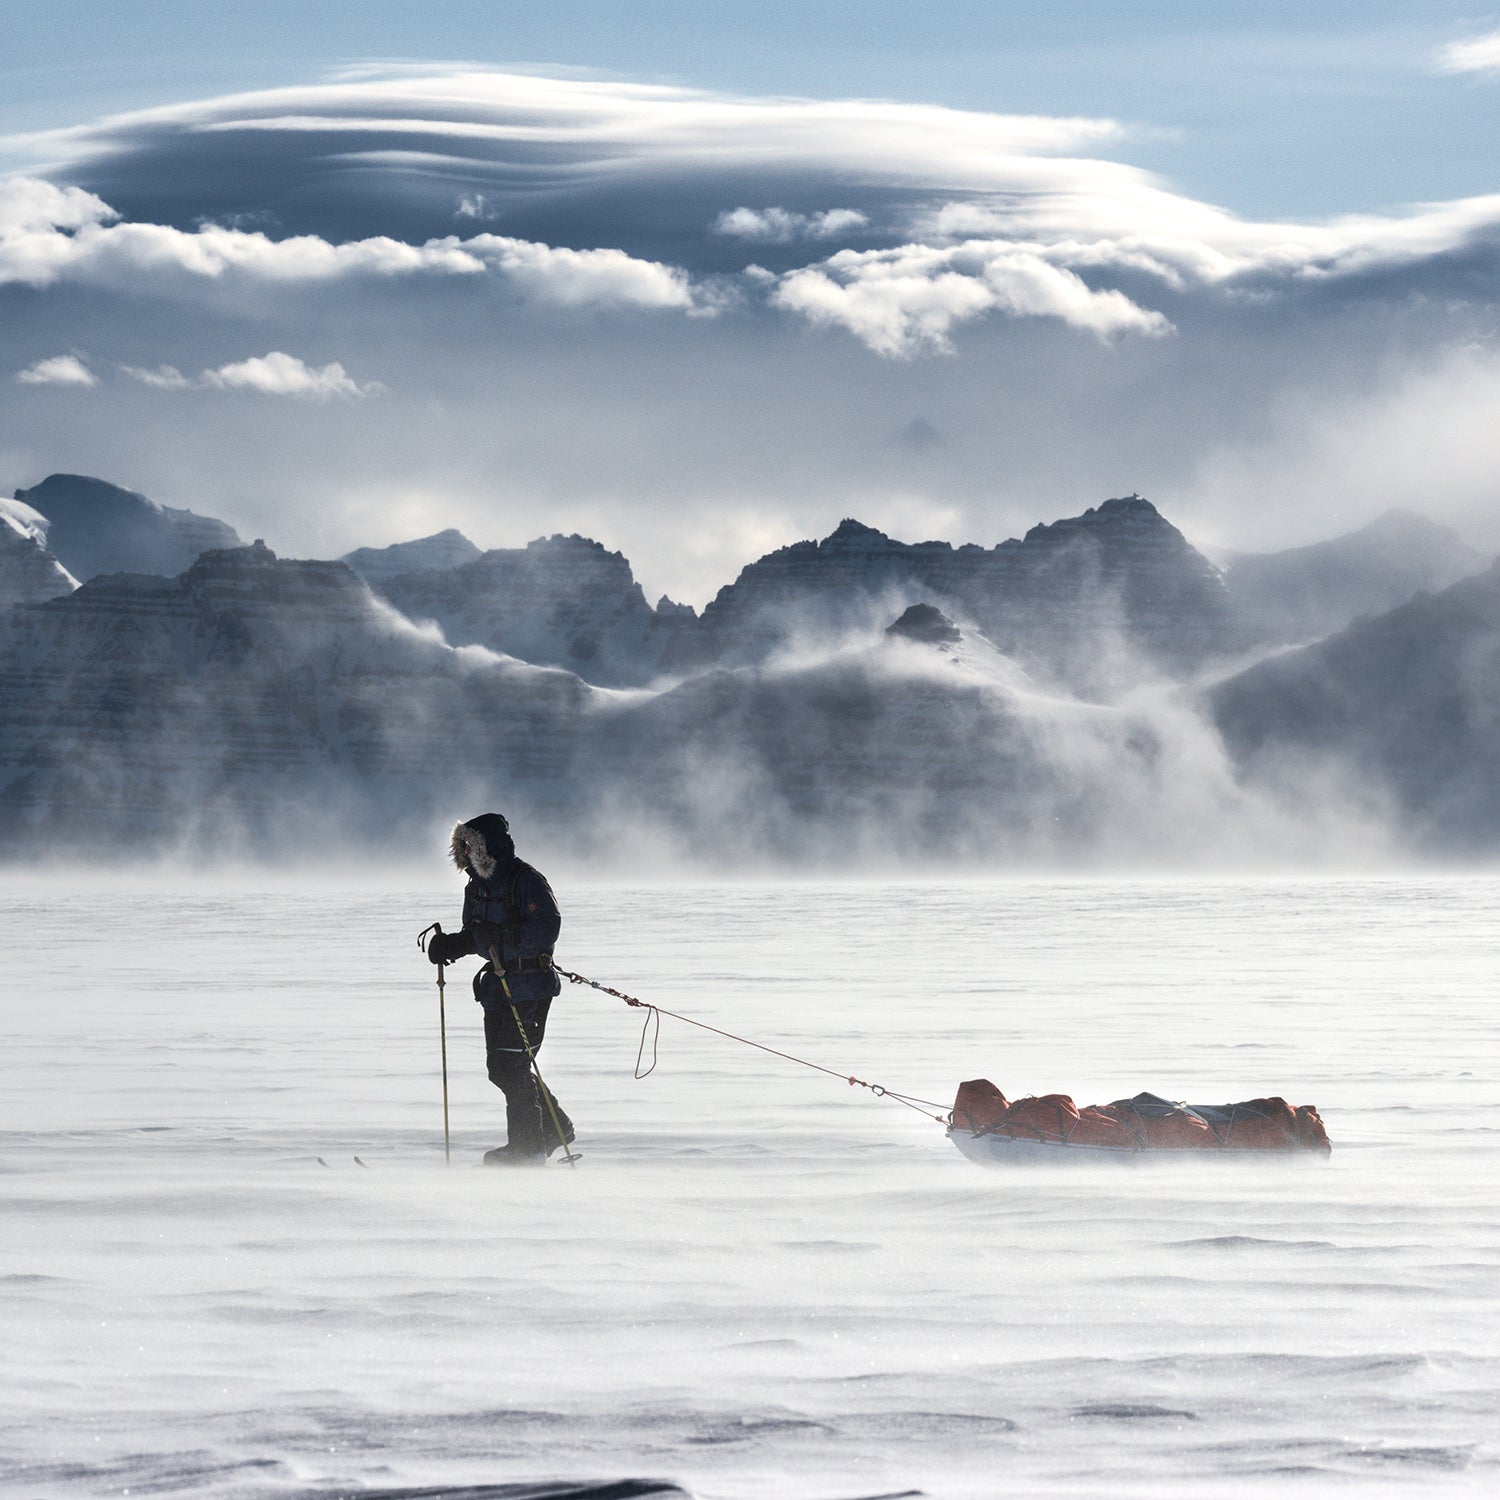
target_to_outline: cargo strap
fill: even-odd
[[[656,1067],[660,1020],[663,1015],[791,1062],[843,1080],[849,1085],[866,1089],[878,1098],[887,1098],[907,1106],[946,1127],[951,1123],[949,1113],[931,1114],[929,1110],[945,1108],[940,1104],[896,1091],[713,1026],[701,1021],[636,998],[608,985],[553,965],[560,976],[618,999],[632,1007],[643,1008],[648,1012],[643,1027],[635,1074],[636,1079],[646,1078]],[[641,1065],[649,1032],[653,1053],[651,1064],[643,1069]]]

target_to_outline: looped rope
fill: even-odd
[[[648,1012],[643,1028],[635,1075],[638,1080],[647,1077],[656,1068],[660,1016],[664,1015],[791,1062],[846,1081],[848,1085],[864,1088],[878,1098],[889,1098],[908,1107],[946,1127],[951,1123],[951,1113],[930,1114],[929,1109],[944,1110],[942,1104],[902,1093],[819,1064],[639,999],[608,985],[554,965],[554,972],[571,982],[586,986]],[[647,1034],[654,1022],[655,1026],[652,1042],[653,1056],[651,1066],[641,1071]]]

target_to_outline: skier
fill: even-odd
[[[483,1005],[488,1077],[506,1096],[507,1144],[484,1154],[486,1165],[538,1164],[574,1139],[573,1125],[553,1096],[545,1097],[533,1060],[542,1043],[551,1002],[562,986],[552,964],[552,950],[562,924],[556,900],[544,875],[517,857],[506,818],[494,812],[455,824],[450,844],[455,867],[468,877],[460,932],[432,934],[426,950],[433,963],[447,963],[474,953],[487,959],[473,981],[475,998]]]

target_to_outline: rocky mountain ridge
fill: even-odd
[[[136,492],[88,476],[54,473],[30,489],[17,489],[14,497],[48,518],[47,547],[74,578],[85,580],[106,572],[133,572],[175,576],[191,565],[203,551],[240,545],[239,535],[223,521],[159,504]]]
[[[1137,656],[1148,669],[1180,674],[1246,644],[1220,573],[1146,499],[1133,495],[1104,502],[1079,516],[1036,527],[991,549],[932,540],[908,545],[849,518],[822,542],[797,542],[749,564],[703,611],[703,625],[710,658],[732,661],[757,660],[796,640],[839,634],[883,621],[913,603],[928,602],[976,628],[1036,671],[1087,692],[1105,690],[1122,657]]]
[[[262,543],[207,550],[175,576],[124,571],[46,585],[0,615],[0,851],[13,858],[80,844],[120,852],[221,846],[254,854],[403,844],[459,808],[500,805],[580,849],[674,848],[687,860],[814,863],[854,859],[1056,860],[1322,849],[1342,784],[1367,786],[1392,809],[1390,826],[1427,847],[1500,848],[1494,789],[1500,736],[1488,689],[1500,660],[1500,574],[1492,570],[1198,691],[1173,682],[1202,676],[1245,638],[1232,587],[1148,502],[1131,495],[993,548],[900,542],[855,521],[751,563],[703,612],[647,601],[624,557],[586,538],[560,536],[381,578],[382,561],[466,554],[466,539],[440,536],[361,558],[377,588],[344,562],[283,560]],[[46,519],[13,501],[0,518],[35,566]],[[1385,564],[1365,574],[1390,587]]]
[[[1500,847],[1500,645],[1500,567],[1498,563],[1437,593],[1422,595],[1382,615],[1365,618],[1319,643],[1275,656],[1215,686],[1207,696],[1214,723],[1246,775],[1266,781],[1293,777],[1356,791],[1399,822],[1408,840],[1426,852],[1487,851]]]
[[[1307,642],[1341,629],[1360,615],[1380,613],[1404,603],[1420,591],[1439,590],[1484,568],[1489,560],[1448,529],[1409,511],[1390,510],[1355,532],[1314,544],[1267,554],[1230,553],[1223,561],[1224,578],[1239,614],[1258,641],[1279,644]]]
[[[373,584],[404,574],[425,570],[452,569],[474,561],[481,555],[481,549],[455,528],[450,528],[426,537],[380,548],[364,547],[347,553],[340,559],[365,580]]]
[[[696,613],[665,599],[652,609],[624,556],[580,535],[552,535],[517,549],[494,549],[456,567],[426,569],[374,580],[382,595],[409,618],[436,622],[451,645],[481,645],[535,664],[562,667],[599,686],[642,686],[679,662],[684,637],[696,626]]]

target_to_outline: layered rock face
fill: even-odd
[[[1231,847],[1242,799],[1226,767],[1204,750],[1211,738],[1187,716],[1166,717],[1049,694],[984,639],[955,629],[934,611],[907,618],[907,628],[816,660],[788,659],[761,666],[711,669],[659,694],[626,696],[604,704],[575,761],[580,784],[596,794],[588,825],[601,838],[635,846],[641,835],[690,859],[738,868],[781,863],[857,869],[865,860],[914,871],[950,861],[1019,862],[1118,854],[1167,858],[1195,855],[1209,827],[1223,848]]]
[[[481,550],[458,530],[451,528],[427,537],[382,548],[361,548],[344,555],[341,560],[369,583],[378,584],[398,575],[419,571],[453,569],[474,561],[482,555]]]
[[[1500,570],[1500,563],[1485,572],[1352,627],[1318,644],[1270,659],[1216,686],[1208,697],[1212,713],[1228,746],[1249,775],[1271,782],[1327,785],[1384,802],[1394,812],[1408,839],[1430,850],[1494,849],[1500,838]]]
[[[341,563],[283,561],[261,545],[209,552],[177,579],[121,574],[94,579],[66,598],[13,608],[0,621],[0,853],[91,861],[115,854],[184,849],[214,864],[257,855],[408,845],[459,813],[495,806],[609,858],[638,853],[643,834],[698,859],[839,864],[865,854],[889,858],[1048,856],[1098,847],[1146,821],[1163,848],[1186,824],[1178,808],[1180,755],[1145,716],[1048,697],[988,643],[919,610],[904,629],[811,666],[714,669],[663,693],[597,693],[573,675],[450,647],[411,627]]]
[[[849,519],[824,541],[792,544],[753,563],[703,611],[704,650],[709,657],[732,662],[762,659],[780,646],[863,628],[915,602],[932,602],[956,619],[969,621],[992,640],[1046,675],[1092,692],[1147,669],[1181,673],[1240,645],[1241,639],[1219,571],[1145,500],[1134,496],[1109,501],[1077,517],[1038,527],[992,549],[934,541],[907,545]]]
[[[76,579],[86,580],[102,573],[129,572],[174,576],[190,566],[204,550],[237,546],[241,541],[234,529],[222,521],[158,504],[143,495],[84,475],[54,474],[29,489],[16,491],[15,497],[48,518],[48,549]]]
[[[0,611],[16,603],[33,603],[68,593],[77,587],[77,582],[46,548],[47,520],[22,502],[0,500]]]
[[[1304,839],[1330,788],[1374,788],[1411,841],[1428,848],[1500,848],[1500,717],[1492,687],[1500,666],[1500,571],[1488,572],[1190,696],[1161,677],[1192,672],[1250,638],[1217,571],[1140,497],[1126,497],[993,548],[898,542],[855,522],[752,563],[705,613],[645,599],[625,558],[581,537],[559,537],[386,577],[378,595],[344,562],[283,561],[263,545],[209,549],[174,577],[115,571],[76,587],[39,546],[47,519],[15,501],[0,511],[0,585],[12,554],[27,593],[0,617],[0,853],[230,849],[280,853],[404,844],[459,813],[497,806],[605,858],[654,840],[692,859],[756,864],[1084,857],[1264,850],[1269,829]],[[353,556],[376,578],[386,564],[466,555],[469,544],[453,533]],[[1391,583],[1402,539],[1381,533],[1352,593]],[[1285,553],[1240,598],[1326,564]],[[1459,566],[1463,554],[1437,546],[1435,566]],[[1150,681],[1132,700],[1112,699],[1113,688]],[[406,617],[438,620],[446,642]]]
[[[1343,628],[1359,616],[1384,612],[1411,599],[1418,592],[1442,589],[1481,570],[1488,560],[1448,528],[1407,511],[1390,511],[1360,530],[1318,544],[1266,554],[1232,554],[1224,563],[1225,582],[1240,618],[1257,641],[1272,643],[1307,642]]]
[[[342,563],[281,561],[260,545],[208,552],[177,579],[125,574],[98,578],[64,599],[16,608],[0,618],[0,691],[8,709],[0,728],[0,850],[151,849],[193,839],[280,849],[398,839],[408,818],[422,824],[436,804],[513,794],[542,803],[566,772],[566,753],[588,690],[564,675],[491,660],[470,661],[421,635],[383,606]]]
[[[680,655],[679,641],[697,624],[695,613],[664,599],[655,611],[650,607],[624,556],[582,536],[555,536],[534,541],[523,549],[494,549],[459,567],[419,571],[390,577],[378,586],[395,607],[411,618],[436,621],[451,645],[479,644],[532,663],[562,667],[599,686],[636,686],[650,681]]]

